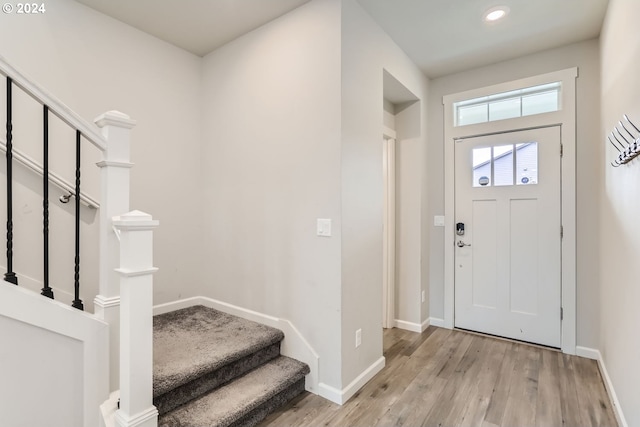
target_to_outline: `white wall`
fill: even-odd
[[[0,287],[0,334],[2,341],[0,348],[0,418],[3,426],[18,427],[44,426],[59,427],[90,427],[98,424],[99,414],[98,406],[108,397],[108,325],[90,315],[57,301],[53,301],[20,287],[2,283]]]
[[[640,402],[638,391],[640,380],[640,344],[637,327],[640,323],[640,312],[636,306],[640,298],[640,288],[638,280],[640,268],[635,256],[640,252],[640,226],[638,220],[640,201],[637,196],[640,180],[640,164],[638,160],[616,169],[608,165],[617,153],[605,139],[625,113],[640,128],[640,82],[638,78],[640,66],[640,35],[637,18],[640,14],[640,3],[635,0],[610,0],[608,12],[601,35],[602,111],[601,129],[598,134],[599,164],[603,169],[600,199],[600,253],[601,257],[600,294],[600,340],[598,345],[625,417],[629,426],[640,425]]]
[[[420,294],[422,289],[428,290],[427,275],[423,273],[421,261],[423,252],[422,248],[423,230],[421,219],[424,212],[422,206],[422,189],[427,185],[423,180],[426,158],[426,139],[421,127],[426,120],[426,112],[422,109],[426,102],[410,101],[396,107],[397,138],[396,149],[396,309],[396,320],[409,323],[414,331],[426,319],[422,315],[428,316],[428,304],[422,303]],[[409,327],[406,323],[399,323],[399,327]]]
[[[151,213],[162,224],[155,234],[155,263],[160,269],[155,278],[157,303],[193,294],[194,284],[200,281],[202,237],[199,228],[202,203],[198,194],[200,182],[200,113],[201,59],[70,0],[51,0],[46,3],[46,13],[37,16],[3,15],[0,30],[0,54],[16,67],[31,77],[90,122],[101,113],[115,109],[126,113],[139,122],[132,135],[132,161],[136,164],[132,172],[131,207]],[[87,231],[82,245],[81,274],[85,274],[82,295],[89,310],[97,288],[97,240],[95,232]],[[89,159],[83,165],[83,179],[90,194],[99,198],[97,168],[91,163],[100,156],[86,144],[84,149]],[[67,176],[66,166],[74,161],[66,158],[69,148],[58,146],[50,154]],[[34,218],[39,216],[40,202],[28,195],[17,211],[26,206]],[[41,225],[27,239],[40,242]],[[183,221],[186,215],[196,215],[199,219]],[[39,110],[31,108],[35,115]]]
[[[205,296],[292,321],[320,355],[320,382],[339,391],[381,358],[382,194],[381,142],[383,118],[383,68],[389,71],[420,98],[426,99],[427,79],[354,1],[315,0],[205,56],[203,113],[206,210],[205,233],[210,282],[202,291]],[[421,177],[426,115],[419,102],[412,114],[418,117],[418,129],[412,149],[416,163],[406,169],[413,182],[412,224],[406,225],[420,241]],[[409,294],[412,322],[422,322],[419,298],[422,276],[420,261],[415,264],[414,288]],[[334,235],[329,239],[315,236],[316,218],[332,218]],[[354,349],[355,329],[362,329],[362,347]],[[420,242],[411,256],[419,260]]]
[[[577,84],[577,345],[597,349],[600,334],[599,317],[599,235],[595,231],[599,225],[598,198],[594,191],[599,185],[599,173],[601,169],[599,127],[599,88],[600,78],[598,40],[591,40],[464,72],[431,80],[429,103],[429,188],[430,206],[429,217],[432,224],[433,215],[442,215],[444,211],[443,116],[442,97],[445,95],[577,66],[579,70]],[[442,319],[444,315],[444,299],[443,276],[444,272],[443,229],[434,227],[431,234],[430,249],[430,311],[432,317]]]
[[[341,293],[340,121],[340,2],[336,0],[315,0],[224,46],[204,58],[203,122],[204,130],[202,165],[204,170],[203,193],[206,214],[202,233],[206,239],[204,285],[200,290],[201,295],[291,321],[320,355],[320,381],[334,388],[341,387]],[[316,236],[316,218],[332,218],[333,237]]]
[[[413,183],[404,187],[400,195],[407,202],[404,206],[412,211],[402,213],[402,226],[411,230],[417,241],[407,245],[414,250],[405,256],[420,260],[420,237],[424,231],[421,227],[420,218],[425,201],[421,199],[421,175],[425,164],[427,79],[405,54],[354,0],[342,1],[342,189],[342,368],[342,382],[345,387],[382,357],[382,171],[383,69],[388,72],[420,100],[413,108],[419,108],[417,130],[410,135],[399,135],[401,180],[409,179]],[[421,324],[420,290],[423,274],[418,260],[411,274],[412,285],[404,290],[398,303],[400,314],[408,316],[405,321]],[[355,349],[355,332],[362,328],[362,345]],[[413,156],[414,161],[408,161],[407,156]],[[400,122],[395,125],[399,131]]]
[[[82,366],[82,343],[71,338],[59,335],[0,315],[0,332],[4,338],[0,358],[3,384],[0,388],[0,409],[3,424],[14,427],[28,427],[38,425],[57,427],[82,427],[82,406],[77,404],[82,398],[82,370],[77,368]],[[8,349],[22,348],[25,352],[8,351]],[[96,407],[96,421],[98,413]]]

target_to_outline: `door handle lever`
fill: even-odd
[[[457,246],[460,248],[467,246],[471,246],[471,244],[467,244],[460,240],[460,241],[457,242]]]

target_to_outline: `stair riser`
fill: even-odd
[[[277,357],[280,353],[280,341],[267,347],[261,349],[243,358],[224,366],[197,379],[174,389],[159,396],[154,397],[153,402],[161,415],[166,413],[219,387],[224,384]]]

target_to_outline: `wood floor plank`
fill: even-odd
[[[450,347],[444,359],[444,362],[437,375],[441,378],[445,379],[449,379],[456,369],[460,361],[463,357],[472,341],[473,341],[471,335],[458,331],[454,331],[452,339],[457,341],[457,343]]]
[[[454,330],[430,327],[422,334],[395,329],[384,330],[385,368],[347,402],[341,406],[306,392],[262,421],[261,427],[301,427],[306,426],[347,427],[434,426],[487,427],[510,426],[569,427],[576,426],[616,426],[615,417],[597,366],[595,362],[532,346]]]
[[[535,427],[536,406],[538,391],[540,359],[540,349],[530,346],[525,346],[520,349],[518,359],[514,367],[514,373],[512,376],[512,382],[502,423],[506,427],[512,426]]]
[[[571,427],[584,426],[582,419],[579,406],[575,379],[574,368],[572,361],[574,358],[568,355],[562,354],[558,355],[559,376],[563,425]]]
[[[481,344],[479,340],[474,340],[470,334],[465,334],[455,352],[451,353],[450,358],[437,375],[439,378],[447,380],[447,384],[440,394],[440,400],[437,405],[432,408],[422,424],[423,426],[442,425],[446,425],[451,422],[450,418],[456,409],[460,410],[458,407],[461,400],[467,398],[469,390],[466,386],[466,379],[470,376],[475,374],[476,370],[479,370],[477,363],[477,355]],[[460,399],[457,398],[459,393]]]
[[[440,395],[447,381],[438,377],[437,375],[462,340],[462,336],[458,335],[451,339],[452,332],[442,334],[443,329],[438,328],[426,343],[413,353],[412,359],[420,362],[422,369],[393,406],[379,421],[378,426],[412,426],[421,425],[428,412],[440,399]]]
[[[482,340],[473,340],[467,352],[461,361],[458,368],[454,374],[459,377],[457,386],[455,380],[449,383],[455,388],[451,408],[445,418],[441,420],[433,420],[444,426],[455,425],[457,426],[462,424],[470,402],[477,401],[478,382],[485,360],[489,358],[489,354],[487,350],[488,340],[483,338]]]
[[[362,404],[353,410],[340,421],[345,425],[353,425],[357,423],[368,426],[376,425],[380,419],[385,417],[421,371],[426,372],[425,360],[439,360],[433,356],[440,347],[437,343],[444,341],[449,334],[440,332],[433,335],[433,330],[416,337],[411,345],[412,350],[397,356],[403,361],[387,367],[372,381],[363,389],[362,398]],[[425,351],[420,351],[421,346],[427,342],[430,344]]]
[[[474,389],[459,426],[463,427],[480,426],[484,421],[488,408],[497,380],[499,371],[495,366],[501,366],[504,359],[508,344],[504,341],[489,339],[487,337],[485,351],[487,353],[477,379],[474,383]]]
[[[536,425],[539,427],[562,425],[561,391],[557,359],[557,354],[550,350],[542,351],[542,361],[540,367],[539,381],[536,414]]]
[[[614,413],[604,386],[596,361],[582,358],[577,358],[573,360],[575,371],[574,369],[578,401],[584,415],[582,418],[583,422],[588,422],[584,425],[597,426],[609,426],[617,424]]]
[[[410,357],[414,354],[416,350],[422,346],[426,340],[430,337],[432,333],[436,331],[437,327],[430,326],[420,335],[419,339],[417,339],[407,347],[405,349],[403,354]]]
[[[520,346],[516,344],[510,344],[506,350],[505,355],[500,366],[498,367],[499,371],[496,384],[492,393],[485,418],[488,423],[497,425],[501,425],[510,391],[512,374],[513,376],[514,366]]]

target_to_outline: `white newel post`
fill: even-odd
[[[120,427],[157,427],[158,412],[152,402],[153,394],[153,273],[158,270],[153,267],[153,229],[158,226],[158,221],[154,221],[150,215],[139,211],[133,211],[113,219],[113,224],[120,234],[120,267],[116,270],[120,277],[121,304],[120,309],[121,322],[120,333],[121,345],[120,352],[120,406],[115,415],[116,425]]]
[[[108,111],[95,119],[96,125],[102,129],[102,134],[107,141],[107,148],[103,153],[103,160],[97,164],[101,169],[100,227],[99,236],[99,293],[94,300],[95,314],[110,325],[110,393],[119,389],[119,353],[120,297],[120,279],[115,270],[119,265],[119,255],[120,251],[118,239],[113,229],[112,217],[129,211],[130,169],[133,165],[130,162],[130,133],[136,122],[126,115],[117,111]]]

